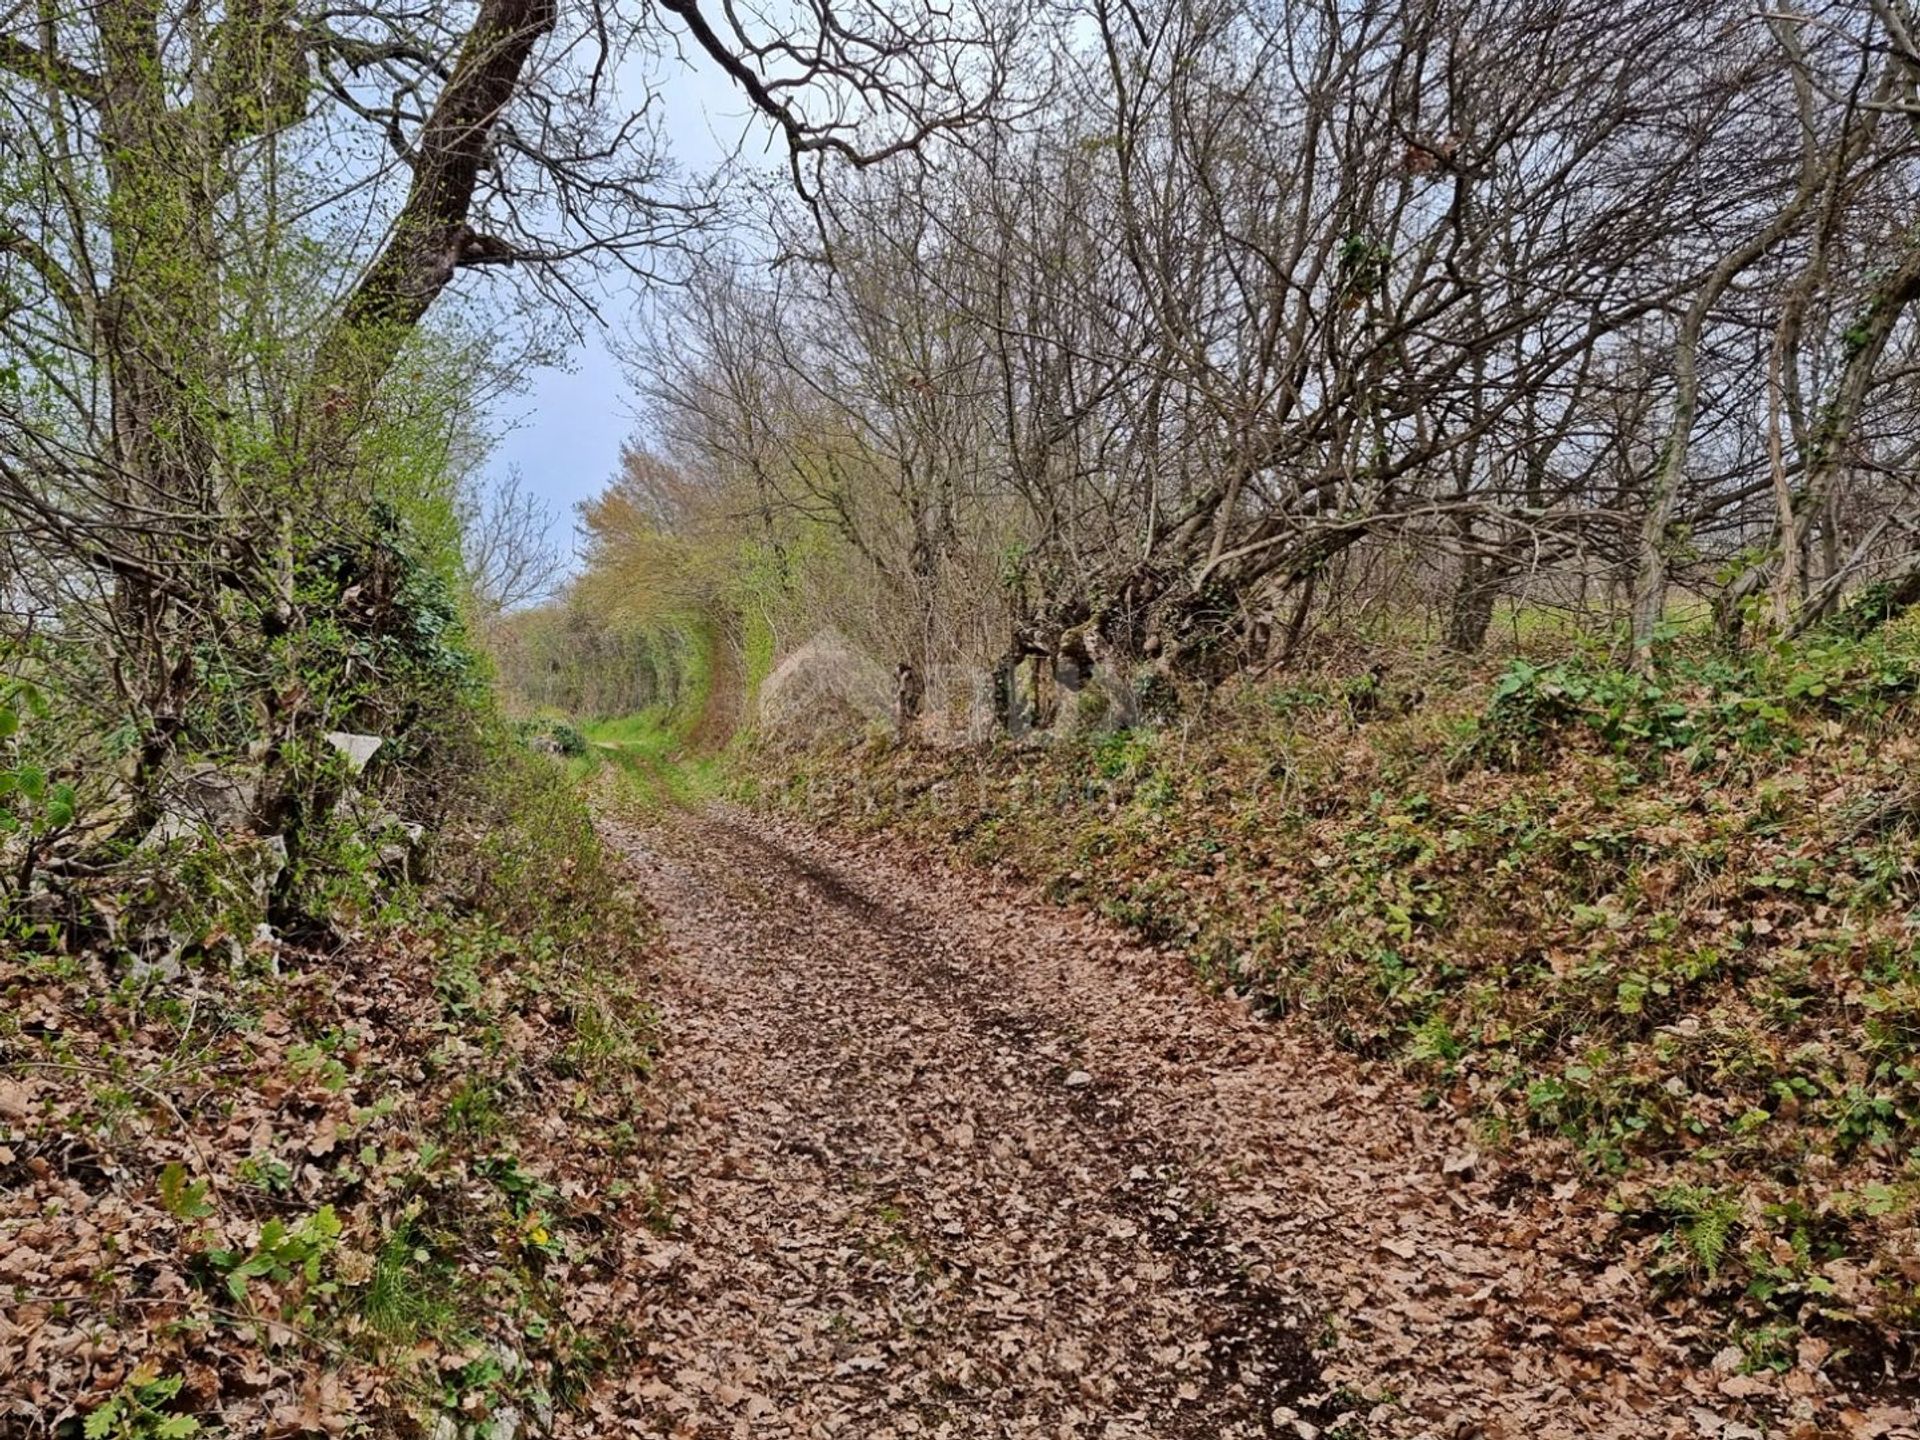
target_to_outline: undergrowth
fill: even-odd
[[[636,1248],[647,1243],[641,1086],[656,1042],[643,984],[653,931],[617,877],[561,767],[500,741],[466,775],[408,882],[360,886],[324,938],[227,931],[211,923],[156,965],[129,942],[12,915],[13,942],[0,948],[0,1293],[8,1333],[31,1342],[0,1358],[1,1430],[94,1436],[423,1433],[442,1415],[457,1435],[503,1434],[577,1400],[593,1376],[639,1343],[628,1324]]]

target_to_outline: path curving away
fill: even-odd
[[[676,1214],[643,1315],[650,1365],[599,1401],[596,1432],[718,1437],[1044,1437],[1048,1440],[1216,1440],[1276,1436],[1602,1437],[1761,1434],[1739,1377],[1696,1370],[1648,1323],[1645,1297],[1556,1214],[1549,1186],[1490,1173],[1459,1124],[1418,1108],[1402,1086],[1371,1082],[1308,1037],[1205,992],[1177,959],[1131,945],[1107,928],[872,844],[854,845],[740,813],[713,811],[610,826],[669,935],[662,1174]]]

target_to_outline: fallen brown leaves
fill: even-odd
[[[1417,712],[1357,726],[1310,689],[1242,687],[1184,727],[961,752],[914,746],[758,756],[750,786],[764,799],[834,828],[907,839],[1117,920],[1136,936],[1179,949],[1211,984],[1302,1022],[1331,1045],[1412,1078],[1422,1102],[1473,1120],[1495,1154],[1512,1134],[1564,1140],[1564,1201],[1587,1215],[1592,1243],[1653,1289],[1702,1360],[1737,1342],[1755,1375],[1790,1375],[1803,1337],[1830,1344],[1829,1372],[1865,1393],[1920,1388],[1920,1076],[1920,820],[1908,778],[1920,758],[1908,702],[1891,717],[1865,706],[1842,719],[1773,707],[1763,741],[1678,748],[1611,746],[1581,723],[1529,751],[1525,774],[1488,768],[1471,757],[1489,689],[1453,676]],[[1694,718],[1751,714],[1753,699],[1694,687],[1665,697]]]
[[[666,1003],[677,1040],[666,1071],[677,1124],[668,1159],[683,1250],[646,1313],[649,1361],[625,1390],[601,1396],[590,1433],[757,1436],[1381,1436],[1913,1436],[1914,1414],[1896,1397],[1849,1394],[1817,1348],[1762,1376],[1702,1355],[1703,1332],[1600,1243],[1597,1212],[1563,1148],[1531,1143],[1494,1157],[1450,1108],[1422,1109],[1403,1080],[1354,1065],[1299,1028],[1205,993],[1176,954],[1131,943],[1098,921],[1044,911],[990,881],[917,862],[893,841],[828,840],[776,822],[689,818],[627,835],[677,955]]]
[[[220,950],[170,977],[137,974],[110,951],[10,950],[0,958],[0,1384],[0,1435],[59,1435],[103,1407],[152,1408],[145,1434],[224,1433],[268,1437],[417,1433],[443,1409],[474,1425],[539,1412],[584,1383],[583,1363],[617,1363],[650,1249],[636,1073],[582,1054],[580,1014],[596,1007],[639,1009],[633,977],[599,977],[530,934],[523,945],[488,916],[423,904],[415,922],[371,925],[325,953],[265,940],[238,966]],[[627,963],[643,942],[633,934],[607,936],[605,951]]]

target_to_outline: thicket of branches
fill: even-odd
[[[284,0],[0,0],[0,821],[11,888],[23,894],[52,851],[138,842],[210,765],[244,769],[250,828],[292,844],[329,807],[311,781],[328,763],[327,732],[374,731],[416,758],[460,733],[476,690],[470,628],[541,592],[540,515],[517,488],[476,489],[477,411],[558,328],[588,309],[584,285],[611,272],[650,281],[718,216],[714,195],[676,178],[644,83],[677,57],[722,70],[785,149],[796,193],[815,196],[832,166],[865,167],[978,123],[1006,99],[1019,29],[981,7],[924,8],[861,0],[770,19],[673,0],[621,11],[587,0],[434,0],[404,8]]]
[[[729,533],[741,548],[746,610],[795,627],[834,622],[890,661],[1007,671],[1028,656],[1123,677],[1150,666],[1206,675],[1285,661],[1320,627],[1360,624],[1475,651],[1504,607],[1548,608],[1618,635],[1621,654],[1649,664],[1674,625],[1708,624],[1735,644],[1843,619],[1866,625],[1920,598],[1914,300],[1920,293],[1920,25],[1904,0],[1765,7],[1624,0],[1188,1],[1159,6],[1092,0],[1059,30],[1058,88],[1021,119],[923,150],[920,163],[841,173],[763,238],[704,260],[638,359],[657,457],[690,494],[623,542],[592,513],[598,572],[636,574],[659,533]],[[609,498],[658,492],[631,468]],[[697,583],[725,587],[726,561]]]

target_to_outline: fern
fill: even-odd
[[[1683,1185],[1670,1188],[1661,1197],[1661,1207],[1674,1217],[1676,1230],[1696,1264],[1711,1278],[1715,1277],[1728,1252],[1740,1219],[1740,1204],[1735,1196],[1705,1187]]]

